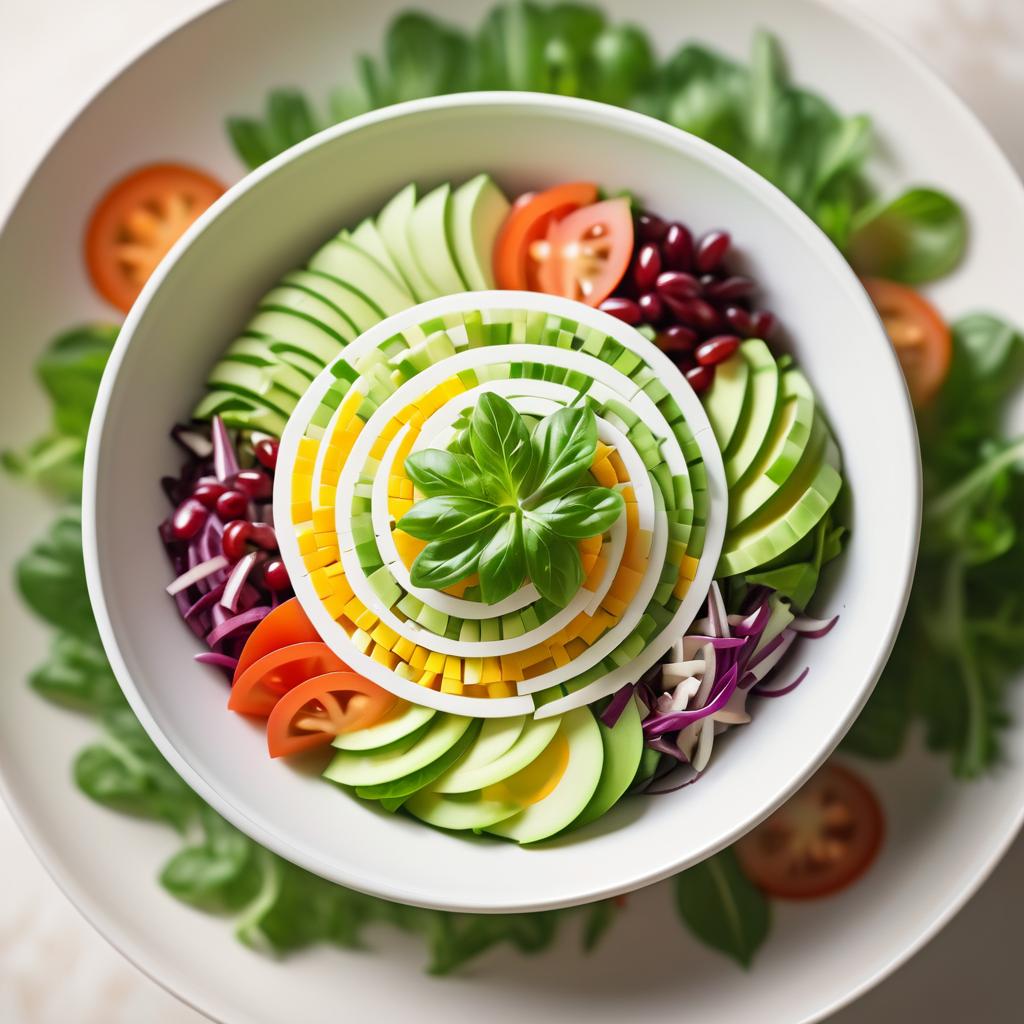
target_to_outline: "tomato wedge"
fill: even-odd
[[[583,207],[550,224],[547,236],[546,258],[539,260],[537,279],[542,291],[581,301],[595,307],[605,300],[621,281],[629,267],[634,245],[634,229],[629,199],[617,198]]]
[[[295,644],[307,642],[321,642],[321,637],[312,625],[296,598],[292,598],[282,603],[261,620],[244,645],[234,675],[235,682],[256,661],[275,650]]]
[[[127,312],[157,265],[179,237],[226,190],[219,182],[202,172],[190,167],[170,163],[145,166],[115,183],[100,200],[90,218],[85,239],[85,255],[88,272],[97,291],[116,308]]]
[[[319,641],[297,643],[274,650],[249,665],[234,681],[227,706],[236,712],[263,717],[268,716],[281,698],[292,689],[311,678],[332,672],[349,672],[349,667],[325,644]]]
[[[784,899],[802,900],[820,898],[841,890],[862,876],[877,855],[884,833],[884,819],[877,799],[865,783],[850,770],[830,763],[822,769],[787,803],[738,842],[735,848],[741,867],[753,883],[769,895]]]
[[[392,710],[397,700],[392,694],[358,674],[343,671],[326,673],[306,680],[281,697],[270,713],[267,724],[268,751],[273,758],[295,754],[329,743],[337,735],[374,725]]]
[[[952,358],[952,342],[950,330],[934,306],[916,291],[899,283],[879,278],[865,279],[863,283],[882,320],[903,369],[914,406],[920,408],[928,404],[938,391],[947,376]]]
[[[563,184],[541,192],[520,197],[513,205],[502,226],[495,243],[494,270],[497,286],[502,289],[515,290],[536,290],[536,265],[531,252],[534,243],[545,240],[551,222],[558,220],[577,209],[595,203],[598,193],[597,185],[586,181]]]

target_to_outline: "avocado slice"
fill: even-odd
[[[280,283],[310,291],[321,298],[352,324],[357,334],[363,333],[384,318],[383,311],[374,305],[360,292],[347,283],[320,272],[305,270],[296,270],[285,276]]]
[[[455,294],[467,290],[454,259],[450,234],[452,196],[450,185],[446,183],[433,190],[417,202],[408,223],[408,238],[414,261],[437,295]]]
[[[403,281],[401,272],[393,261],[373,219],[367,217],[348,237],[349,241],[373,258],[390,272],[398,280]]]
[[[413,255],[409,238],[409,224],[416,205],[417,189],[413,183],[404,188],[386,205],[377,218],[378,231],[394,264],[418,303],[441,295],[420,270]]]
[[[415,304],[414,300],[403,284],[375,259],[348,241],[340,238],[332,238],[309,260],[309,269],[329,275],[343,282],[348,282],[386,315],[390,316]]]
[[[405,810],[425,823],[447,830],[484,830],[512,816],[522,810],[521,805],[511,800],[488,798],[481,792],[450,794],[439,793],[428,787],[411,796],[404,804]]]
[[[360,333],[348,317],[318,294],[304,288],[296,287],[283,282],[263,297],[258,306],[258,310],[286,310],[309,320],[324,330],[349,342]]]
[[[486,829],[491,833],[522,843],[533,843],[549,838],[565,829],[583,812],[596,790],[602,773],[604,756],[600,730],[590,708],[577,708],[562,716],[558,733],[552,745],[565,745],[567,759],[561,776],[547,795],[515,815]]]
[[[777,362],[765,343],[759,339],[749,339],[740,346],[740,354],[747,364],[749,371],[745,402],[747,407],[729,447],[731,453],[725,460],[726,477],[730,487],[743,479],[764,446],[769,442],[779,406],[779,370]]]
[[[510,202],[488,174],[480,174],[458,188],[452,198],[450,232],[456,263],[466,286],[471,290],[490,290],[496,287],[493,269],[493,254],[496,237],[510,209]]]
[[[720,450],[726,452],[736,432],[745,405],[749,374],[749,364],[740,351],[717,366],[713,382],[704,399],[704,406]]]
[[[372,726],[339,735],[332,741],[332,745],[338,750],[361,751],[375,750],[389,745],[414,733],[433,718],[436,714],[435,710],[424,706],[407,704],[404,708]]]
[[[593,795],[581,814],[572,824],[572,828],[578,828],[598,819],[614,806],[632,784],[640,765],[644,747],[641,717],[635,700],[631,699],[612,729],[597,720],[603,746],[604,759],[599,781]]]
[[[260,310],[246,325],[246,332],[269,339],[291,349],[310,356],[325,365],[338,356],[347,342],[311,320],[283,309]]]
[[[468,717],[451,715],[437,715],[429,724],[428,730],[409,747],[401,746],[386,752],[339,750],[323,773],[325,778],[348,786],[359,787],[374,786],[401,779],[437,761],[459,741],[474,720]]]
[[[559,727],[560,719],[556,718],[542,720],[532,719],[526,721],[518,738],[503,754],[484,764],[472,764],[467,768],[461,762],[437,779],[431,788],[438,793],[459,793],[475,791],[497,784],[521,771],[534,761],[554,739]]]

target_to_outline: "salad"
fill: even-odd
[[[889,667],[843,746],[848,752],[878,759],[898,756],[913,725],[923,723],[929,744],[962,778],[977,778],[998,763],[1007,687],[1024,662],[1020,615],[1021,441],[1007,441],[1002,414],[1020,383],[1024,348],[1016,329],[986,311],[950,323],[916,290],[956,268],[965,250],[969,223],[955,198],[919,185],[894,198],[878,194],[867,169],[878,148],[868,116],[842,113],[788,76],[780,43],[765,34],[756,36],[749,62],[737,62],[692,40],[661,56],[642,29],[609,22],[597,7],[511,3],[494,7],[472,34],[418,12],[397,17],[378,56],[362,57],[349,80],[318,106],[295,88],[273,89],[260,115],[229,117],[227,131],[244,166],[253,167],[332,122],[397,100],[480,87],[555,91],[632,107],[683,128],[732,153],[778,185],[820,225],[864,276],[877,279],[872,290],[904,365],[918,409],[926,487],[921,556],[910,608]],[[331,885],[258,848],[196,799],[159,755],[125,703],[103,655],[86,596],[78,512],[84,439],[99,378],[118,328],[88,324],[60,335],[39,362],[39,378],[54,404],[53,428],[25,451],[3,453],[4,467],[68,502],[18,567],[18,585],[28,605],[55,629],[52,652],[29,681],[39,695],[93,716],[98,739],[75,758],[74,777],[82,792],[109,809],[165,822],[180,833],[183,845],[162,871],[160,882],[175,897],[234,920],[239,939],[257,948],[281,954],[319,942],[357,948],[367,927],[380,920],[421,935],[430,950],[430,970],[445,974],[503,941],[528,954],[550,947],[563,921],[582,915],[583,942],[589,949],[622,910],[608,901],[582,911],[502,916],[451,915],[398,906]],[[677,876],[674,893],[681,920],[700,939],[747,965],[771,931],[772,899],[824,895],[850,882],[868,866],[884,831],[875,797],[833,765],[744,842]],[[111,188],[87,250],[88,269],[100,293],[124,312],[172,241],[221,189],[196,167],[162,164]],[[830,546],[824,542],[762,582],[800,606],[800,584],[811,585]],[[245,582],[239,603],[286,605],[292,591],[270,556]],[[186,467],[170,495],[175,507],[208,467],[212,439],[187,432]],[[236,446],[242,469],[273,473],[277,448],[252,425],[255,442]],[[827,837],[833,858],[808,873],[817,836]],[[732,330],[773,339],[767,326]],[[247,515],[261,514],[259,498],[247,500]],[[848,813],[840,827],[834,821],[837,804]]]
[[[759,336],[775,331],[775,317],[755,307],[757,283],[732,271],[727,231],[698,233],[583,181],[564,183],[509,199],[487,173],[422,194],[409,184],[373,216],[337,234],[268,293],[212,371],[192,424],[175,430],[197,456],[168,488],[176,504],[160,531],[176,576],[168,588],[186,621],[206,642],[200,659],[232,674],[229,709],[265,719],[271,758],[334,746],[322,775],[366,800],[440,828],[535,843],[595,821],[631,792],[664,793],[691,784],[709,767],[716,734],[751,721],[758,697],[782,697],[804,679],[776,679],[776,669],[799,635],[823,636],[836,624],[805,617],[821,565],[840,552],[843,531],[831,514],[842,485],[839,452],[807,378]],[[722,456],[721,480],[709,480],[707,455]],[[728,489],[728,518],[710,496]]]

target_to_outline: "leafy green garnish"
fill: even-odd
[[[737,157],[774,183],[809,214],[861,270],[919,284],[945,274],[961,260],[966,244],[966,220],[957,202],[931,188],[914,189],[894,201],[880,199],[867,178],[865,167],[876,146],[871,121],[863,114],[846,115],[792,81],[777,39],[764,31],[755,34],[748,63],[742,64],[697,43],[686,43],[659,62],[646,32],[630,24],[612,24],[597,6],[567,3],[544,7],[531,2],[511,2],[492,7],[474,35],[418,11],[401,14],[389,26],[380,58],[363,54],[356,62],[356,81],[331,93],[329,115],[335,122],[397,101],[477,89],[523,90],[583,97],[638,110],[699,136]],[[240,157],[251,169],[323,125],[293,89],[271,92],[263,119],[231,118],[228,128]]]
[[[744,875],[731,848],[708,858],[677,876],[675,884],[678,911],[693,933],[708,945],[728,955],[745,967],[749,967],[756,952],[767,936],[771,922],[771,908],[764,896]]]
[[[503,397],[487,391],[475,406],[466,427],[471,454],[428,450],[410,455],[405,464],[410,477],[427,495],[397,522],[397,528],[429,543],[414,561],[410,576],[415,586],[441,588],[479,572],[482,600],[493,605],[514,593],[528,575],[541,595],[560,607],[568,603],[583,581],[582,563],[575,542],[605,533],[620,516],[625,506],[620,492],[595,485],[579,486],[595,457],[598,429],[593,411],[585,405],[561,409],[540,421],[531,434],[525,418]]]

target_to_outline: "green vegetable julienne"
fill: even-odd
[[[879,199],[864,171],[875,144],[870,118],[864,115],[844,116],[818,96],[792,84],[777,40],[765,31],[755,35],[748,64],[741,64],[701,45],[688,42],[659,62],[645,33],[634,25],[611,25],[599,7],[568,3],[545,7],[527,2],[501,4],[489,11],[477,33],[469,33],[419,12],[407,12],[391,22],[380,58],[364,55],[356,61],[355,82],[332,93],[327,120],[333,123],[402,100],[480,89],[536,91],[594,99],[643,112],[702,137],[739,158],[787,192],[854,261],[859,270],[918,284],[944,275],[960,261],[966,245],[966,220],[957,202],[932,188],[915,188],[892,201]],[[230,118],[227,126],[239,157],[251,169],[325,125],[301,94],[290,88],[270,92],[263,119]]]

